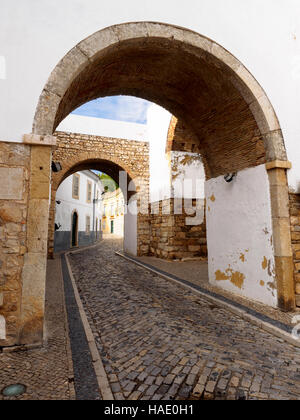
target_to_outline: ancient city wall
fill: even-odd
[[[154,203],[151,204],[152,212],[150,216],[150,255],[160,258],[171,260],[177,259],[181,260],[191,258],[207,258],[206,224],[204,210],[205,206],[203,202],[203,215],[200,221],[194,220],[196,212],[191,209],[191,211],[184,207],[182,199],[180,204],[176,199],[177,206],[179,204],[183,210],[181,214],[176,214],[176,206],[174,198]],[[196,201],[195,199],[190,202],[190,208],[196,208]],[[190,217],[191,222],[188,221]]]
[[[300,306],[300,194],[296,194],[290,193],[289,196],[290,207],[291,221],[291,230],[292,244],[294,264],[295,292],[296,290],[296,303],[299,308]]]

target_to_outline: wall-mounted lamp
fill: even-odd
[[[58,162],[54,162],[52,161],[51,167],[53,172],[55,172],[56,173],[61,171],[62,169],[62,167],[60,163]]]
[[[55,231],[59,230],[61,228],[61,224],[59,223],[55,223]]]
[[[60,205],[61,203],[60,199],[59,201],[58,199],[56,202],[57,205]]]
[[[237,175],[237,173],[228,173],[230,174],[226,174],[224,177],[225,181],[228,183],[232,182],[233,180]]]

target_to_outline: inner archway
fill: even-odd
[[[54,247],[56,196],[59,188],[66,179],[77,172],[91,170],[99,171],[108,175],[112,178],[121,191],[122,199],[129,210],[139,198],[139,194],[146,197],[148,193],[149,175],[148,161],[149,161],[148,143],[139,141],[130,141],[122,140],[123,144],[123,148],[119,147],[120,139],[101,137],[94,135],[86,135],[75,133],[56,132],[57,140],[57,144],[52,157],[53,162],[57,162],[62,169],[58,172],[52,172],[51,198],[48,234],[48,255],[53,258]],[[137,255],[147,251],[147,232],[144,232],[143,221],[145,216],[127,211],[124,217],[124,226],[125,230],[124,239],[124,248],[129,254]]]
[[[33,133],[41,136],[52,135],[59,123],[73,110],[82,104],[98,97],[121,94],[138,96],[161,105],[182,121],[196,137],[205,166],[207,179],[217,180],[228,173],[234,173],[258,167],[261,174],[265,175],[265,203],[269,219],[266,230],[269,234],[272,227],[274,232],[268,238],[268,255],[264,255],[264,248],[255,256],[257,269],[248,272],[249,279],[253,275],[259,283],[266,283],[258,278],[258,264],[269,267],[269,291],[284,310],[294,307],[291,243],[288,231],[289,216],[280,204],[288,200],[285,171],[287,158],[280,126],[274,110],[263,89],[245,67],[227,51],[215,42],[189,30],[164,24],[142,22],[114,26],[98,32],[81,42],[68,53],[53,71],[41,95],[33,124]],[[211,258],[220,261],[218,252],[222,252],[223,265],[211,273],[225,282],[238,273],[232,266],[239,253],[232,242],[226,251],[212,250]],[[228,209],[235,207],[233,214],[241,214],[236,193]],[[257,180],[258,174],[252,172],[242,178],[244,187],[249,177]],[[248,226],[247,231],[251,238],[251,246],[255,246],[255,239]],[[214,232],[221,242],[225,232]],[[223,190],[220,182],[216,180],[215,185],[218,191]],[[278,185],[278,172],[282,172],[281,185]],[[265,291],[254,285],[259,290],[254,294],[259,296]],[[215,202],[215,195],[211,194],[211,203]]]

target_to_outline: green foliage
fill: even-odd
[[[101,173],[103,174],[100,175],[99,173],[99,177],[104,187],[105,192],[109,191],[111,192],[116,191],[119,187],[118,185],[109,175]]]

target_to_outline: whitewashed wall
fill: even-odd
[[[210,283],[224,289],[275,307],[277,306],[277,294],[274,288],[275,284],[274,269],[274,252],[272,242],[272,226],[270,197],[268,176],[264,165],[239,172],[233,182],[227,184],[222,176],[206,182],[207,217],[207,233],[209,268],[209,279]]]
[[[147,141],[146,136],[146,125],[106,119],[92,117],[82,116],[75,114],[71,114],[66,118],[64,119],[57,129],[59,131],[69,132],[108,137],[127,139],[138,141]]]
[[[94,187],[95,181],[83,172],[77,172],[80,177],[79,192],[79,200],[72,198],[72,189],[73,175],[72,175],[65,179],[59,187],[56,194],[56,201],[61,201],[61,204],[56,204],[56,209],[55,222],[61,224],[60,231],[71,231],[72,215],[73,210],[77,210],[79,218],[78,223],[78,231],[84,232],[86,229],[86,216],[90,216],[91,224],[91,230],[93,227],[93,203],[87,203],[87,182],[89,181],[93,183],[92,192],[92,201],[94,197]],[[102,214],[102,207],[100,201],[95,207],[95,218],[98,218],[98,221],[101,220]],[[97,188],[99,192],[99,198],[101,198],[101,194],[103,190],[102,184],[99,182]],[[99,229],[99,223],[98,225],[98,231]]]
[[[203,163],[199,154],[175,151],[170,153],[171,173],[171,179],[172,193],[174,197],[190,199],[195,198],[200,200],[205,198],[204,186],[205,180],[205,175]]]
[[[171,119],[171,114],[160,106],[154,104],[149,107],[147,115],[147,136],[149,143],[150,189],[150,202],[155,202],[172,197],[171,196],[170,167],[169,161],[166,156],[166,144],[168,131]]]
[[[186,3],[169,0],[146,0],[142,2],[137,0],[113,0],[106,2],[95,0],[22,0],[0,1],[1,16],[0,35],[0,114],[3,122],[0,126],[0,140],[5,141],[21,141],[23,133],[31,133],[33,119],[39,96],[51,72],[62,57],[80,41],[95,32],[105,27],[116,24],[135,21],[155,21],[178,25],[195,31],[215,40],[237,57],[250,71],[265,90],[278,115],[285,139],[288,155],[293,164],[293,168],[289,173],[289,183],[291,188],[300,192],[300,150],[297,143],[300,136],[299,119],[300,83],[300,0],[201,0],[190,0]]]
[[[128,210],[124,217],[124,251],[134,256],[138,255],[137,254],[137,208],[136,201],[132,201]]]

